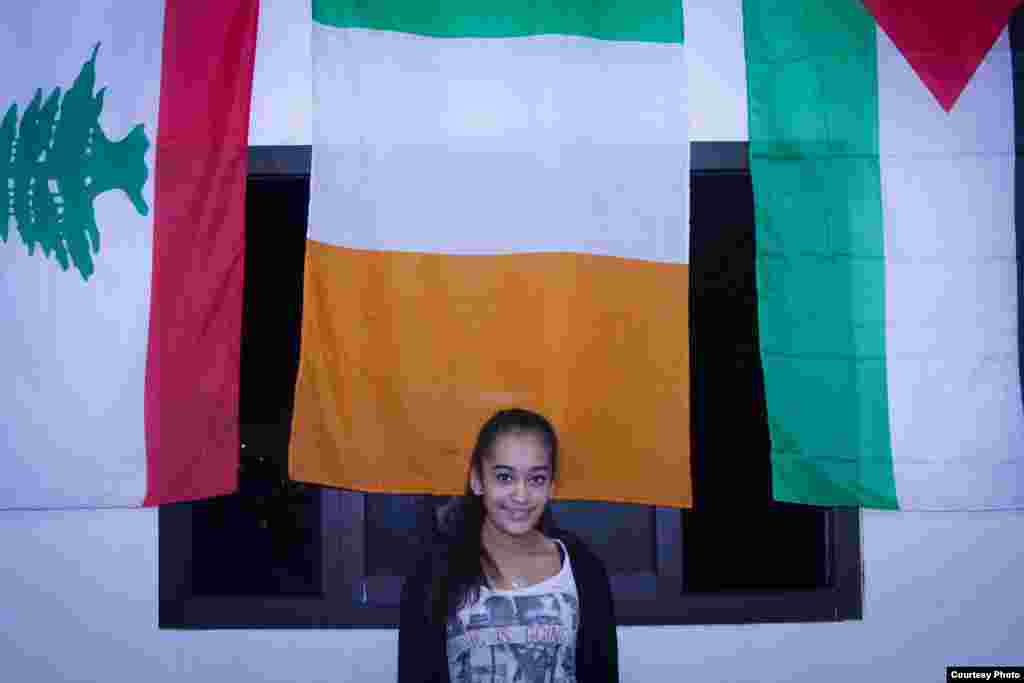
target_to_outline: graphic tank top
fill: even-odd
[[[498,683],[576,683],[575,669],[576,637],[579,621],[578,595],[569,556],[561,541],[556,540],[562,551],[562,566],[557,574],[529,587],[515,590],[498,590],[483,586],[476,602],[458,611],[456,618],[449,620],[447,630],[447,649],[451,683],[489,682]]]

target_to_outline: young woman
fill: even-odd
[[[514,683],[596,683],[618,680],[616,625],[607,572],[599,559],[576,536],[553,528],[547,508],[558,470],[558,442],[554,429],[545,418],[528,410],[501,410],[483,425],[472,453],[465,495],[455,499],[442,511],[437,542],[406,581],[402,593],[398,672],[399,683],[484,681]]]

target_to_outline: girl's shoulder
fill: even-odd
[[[549,540],[556,541],[560,541],[569,548],[580,548],[589,551],[584,541],[577,535],[570,531],[556,527],[552,527],[544,530],[544,534]]]
[[[574,565],[595,565],[600,566],[603,570],[603,564],[599,558],[582,538],[570,531],[558,528],[545,529],[545,535],[550,539],[560,541],[565,547]]]

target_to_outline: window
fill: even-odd
[[[862,596],[858,510],[791,505],[772,501],[767,428],[757,341],[752,190],[743,143],[694,143],[692,156],[691,313],[694,509],[685,511],[648,506],[562,501],[554,505],[555,522],[585,538],[609,567],[620,625],[844,620],[861,618]],[[309,161],[309,148],[253,148],[250,167],[241,392],[242,443],[240,489],[236,495],[160,508],[160,627],[168,628],[279,627],[396,627],[401,580],[417,556],[411,549],[429,538],[439,497],[366,494],[288,482],[285,468],[292,387],[297,366]]]

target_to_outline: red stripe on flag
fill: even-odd
[[[907,60],[919,77],[945,110],[950,110],[1007,23],[1012,12],[1022,0],[955,0],[947,3],[930,0],[863,0],[864,5]]]
[[[147,490],[144,506],[222,495],[236,490],[239,451],[238,404],[244,249],[244,211],[249,116],[259,0],[219,0],[215,2],[167,0],[165,19],[155,176],[155,206],[152,282],[145,396],[145,418],[147,457]]]

